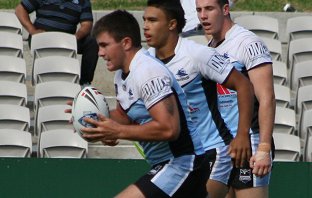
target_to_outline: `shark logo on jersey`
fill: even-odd
[[[183,69],[185,68],[181,68],[181,70],[180,68],[176,74],[178,76],[177,81],[181,81],[189,79],[189,77],[185,70]]]
[[[171,93],[171,79],[167,76],[159,76],[149,80],[143,84],[142,89],[142,93],[143,99],[147,102],[151,102],[161,96],[168,95],[166,94]]]
[[[262,42],[258,41],[257,42],[253,42],[248,45],[246,50],[247,52],[248,57],[253,61],[254,60],[262,57],[266,58],[271,55],[268,49]]]
[[[252,177],[251,174],[251,170],[249,169],[240,169],[239,180],[240,181],[244,183],[246,183],[250,182],[252,178],[250,177]]]

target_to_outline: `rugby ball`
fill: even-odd
[[[97,120],[98,120],[98,118],[97,114],[102,114],[107,117],[109,117],[109,107],[104,95],[94,87],[89,86],[84,88],[77,94],[77,95],[74,99],[72,107],[72,117],[73,125],[77,133],[82,137],[83,133],[80,128],[89,127],[94,127],[93,125],[85,122],[83,118],[91,118]]]

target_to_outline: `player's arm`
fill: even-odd
[[[85,121],[96,126],[95,128],[83,128],[82,131],[89,134],[84,135],[85,138],[91,139],[101,139],[110,140],[121,139],[137,141],[164,141],[173,140],[177,138],[179,134],[179,115],[177,107],[176,100],[173,94],[169,95],[149,108],[149,112],[152,118],[151,121],[141,125],[127,125],[121,124],[103,116],[99,116],[100,120],[98,121],[91,119],[85,119]]]
[[[117,101],[116,107],[113,111],[112,109],[109,114],[110,114],[110,118],[117,122],[121,124],[129,124],[133,123],[131,121],[125,112],[121,107],[119,103]]]
[[[90,34],[90,33],[92,29],[93,22],[91,21],[84,21],[80,23],[80,27],[79,28],[76,32],[75,35],[77,40],[79,40],[85,37]]]
[[[253,173],[259,176],[262,176],[268,173],[271,169],[271,160],[270,156],[271,144],[275,114],[275,99],[273,83],[273,73],[272,64],[265,63],[265,64],[260,65],[255,68],[248,71],[249,76],[252,83],[254,87],[256,97],[259,103],[259,115],[258,115],[260,130],[260,143],[257,151],[255,155],[251,158],[250,163],[251,167],[253,167]]]
[[[31,35],[38,33],[43,32],[43,30],[37,29],[33,24],[30,19],[29,15],[27,11],[21,3],[20,4],[19,3],[15,9],[15,13],[20,22],[23,26],[28,32]]]
[[[229,75],[227,79],[222,85],[237,92],[238,107],[239,113],[239,118],[237,134],[235,138],[232,141],[230,145],[229,152],[232,158],[235,158],[235,166],[237,167],[242,166],[246,160],[250,159],[251,155],[250,141],[249,136],[249,129],[250,129],[253,112],[253,102],[254,94],[252,85],[248,79],[242,74],[235,69],[233,69]]]

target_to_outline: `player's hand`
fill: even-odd
[[[260,177],[264,176],[270,172],[271,171],[271,167],[272,161],[270,154],[270,146],[265,146],[265,148],[262,146],[260,146],[264,144],[259,144],[259,146],[257,152],[251,157],[250,162],[250,166],[253,170],[253,174]]]
[[[108,140],[102,139],[101,142],[105,145],[111,146],[115,146],[120,143],[119,142],[118,140]]]
[[[249,135],[241,135],[238,133],[234,139],[231,142],[229,146],[229,150],[228,153],[234,161],[234,166],[238,168],[241,167],[243,167],[247,160],[249,160],[251,156],[251,152]]]
[[[97,141],[101,140],[103,143],[103,140],[107,140],[111,141],[112,140],[114,141],[120,138],[118,136],[119,132],[116,129],[118,128],[119,124],[111,119],[101,114],[97,114],[99,120],[95,120],[91,118],[84,118],[84,121],[94,126],[95,127],[89,128],[82,128],[81,130],[84,134],[83,133],[83,137],[91,141]]]

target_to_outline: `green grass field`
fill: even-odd
[[[296,8],[298,12],[312,12],[312,0],[239,0],[233,10],[236,11],[275,11],[277,12],[282,11],[283,6],[288,2],[292,4]],[[146,0],[91,0],[94,10],[121,9],[142,10],[146,4]],[[14,9],[16,5],[21,1],[19,0],[0,0],[0,9]]]

